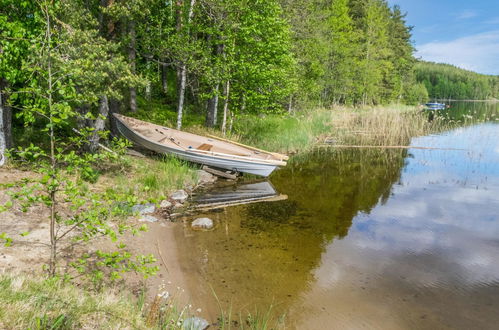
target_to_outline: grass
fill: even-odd
[[[279,329],[285,329],[284,315],[278,318],[274,318],[273,306],[271,305],[264,313],[256,309],[254,313],[248,312],[245,317],[240,311],[238,314],[238,319],[232,320],[233,315],[232,306],[230,305],[228,309],[224,309],[215,291],[211,288],[213,294],[217,302],[219,310],[218,327],[220,330],[231,329],[245,329],[256,330]]]
[[[261,117],[255,116],[246,116],[238,119],[235,125],[235,133],[231,138],[243,141],[245,143],[273,151],[291,153],[308,149],[316,142],[316,137],[331,131],[330,113],[320,110],[303,113],[297,116],[291,116],[269,115]]]
[[[184,188],[189,186],[193,186],[197,183],[198,175],[194,166],[177,158],[160,155],[159,156],[143,158],[131,157],[127,157],[129,165],[122,171],[117,173],[108,173],[102,176],[98,184],[106,189],[110,192],[134,196],[140,199],[156,202],[166,198],[169,193],[175,190]]]
[[[235,127],[235,131],[231,138],[272,151],[290,153],[305,152],[326,141],[334,145],[363,145],[388,146],[407,145],[412,137],[434,133],[449,128],[451,124],[443,117],[436,116],[433,120],[428,120],[428,114],[421,111],[415,107],[400,105],[393,105],[380,107],[369,107],[358,109],[339,107],[328,109],[317,109],[290,116],[271,115],[262,117],[248,116],[239,119]]]
[[[189,305],[181,308],[176,304],[176,298],[158,294],[150,304],[145,304],[142,296],[137,298],[130,293],[109,288],[96,292],[70,284],[58,278],[30,277],[19,275],[1,274],[0,279],[0,329],[31,329],[35,330],[52,329],[188,329],[184,325],[184,321],[192,316]],[[221,315],[217,329],[249,329],[260,330],[285,328],[282,320],[272,320],[272,305],[267,312],[261,313],[249,313],[244,317],[239,313],[239,321],[232,321],[230,317],[232,310],[225,311],[221,309]]]
[[[353,110],[343,108],[333,109],[331,112],[331,124],[334,128],[330,135],[324,138],[324,140],[333,140],[335,144],[352,145],[395,146],[401,146],[409,144],[412,137],[426,135],[447,129],[449,125],[443,117],[435,116],[433,120],[429,120],[428,114],[414,107],[399,105],[390,105],[392,106],[357,109]]]
[[[145,328],[146,325],[141,313],[141,306],[135,303],[135,298],[121,294],[109,289],[98,293],[89,292],[55,278],[50,279],[38,278],[29,278],[22,276],[10,276],[3,274],[0,278],[0,327],[6,329],[61,329],[94,328],[138,329]]]

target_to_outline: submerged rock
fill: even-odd
[[[182,326],[182,329],[197,330],[203,330],[207,329],[210,325],[208,321],[202,318],[198,317],[191,317],[186,319],[185,319]]]
[[[155,205],[151,203],[147,203],[149,204],[139,204],[135,205],[132,207],[132,211],[133,213],[137,213],[137,212],[141,215],[154,213],[155,211]]]
[[[153,223],[158,221],[158,219],[156,217],[148,215],[145,215],[138,220],[141,222],[149,222]]]
[[[212,229],[214,225],[213,220],[212,220],[209,218],[197,218],[192,222],[191,227],[194,229]]]
[[[170,208],[172,207],[172,203],[171,202],[167,200],[163,200],[162,202],[161,200],[160,207],[161,208]]]
[[[179,191],[176,191],[169,197],[173,200],[180,203],[184,203],[187,199],[189,196],[186,191],[182,190],[177,190]]]

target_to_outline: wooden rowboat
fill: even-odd
[[[241,172],[267,177],[278,167],[286,165],[287,155],[269,152],[213,136],[206,137],[169,128],[132,118],[117,114],[113,114],[116,119],[117,127],[120,133],[132,142],[159,153],[173,154],[182,159],[212,167]]]

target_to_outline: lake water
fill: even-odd
[[[182,258],[182,267],[189,275],[189,290],[196,295],[207,317],[215,318],[219,312],[215,292],[223,308],[244,312],[266,311],[272,306],[272,315],[282,315],[287,328],[308,329],[416,328],[427,329],[446,328],[477,329],[496,328],[499,324],[499,104],[459,103],[446,112],[452,120],[464,120],[464,124],[459,128],[439,134],[413,138],[411,146],[441,148],[432,150],[414,148],[403,150],[318,150],[293,161],[285,168],[275,173],[269,180],[278,191],[288,196],[285,200],[237,206],[203,213],[195,216],[208,216],[216,221],[218,227],[209,232],[192,231],[188,226],[177,228],[178,245]],[[482,118],[479,124],[471,118]]]

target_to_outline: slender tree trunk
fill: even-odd
[[[177,112],[178,112],[177,119],[177,129],[181,129],[182,125],[182,120],[184,108],[185,89],[186,85],[187,73],[187,68],[185,62],[182,62],[180,66],[179,73],[179,92]],[[188,15],[187,22],[187,26],[188,26],[192,18],[194,11],[194,7],[197,0],[191,0]],[[180,22],[181,23],[177,22],[177,29],[182,30],[181,18],[179,17]]]
[[[151,96],[152,84],[150,79],[147,79],[147,82],[145,88],[145,98],[149,101],[151,100]],[[150,63],[151,62],[147,61],[147,69],[148,73],[150,69]]]
[[[180,69],[179,77],[180,75],[179,84],[178,106],[177,109],[177,124],[176,129],[180,130],[182,126],[183,113],[184,107],[185,88],[186,82],[186,76],[187,74],[186,65],[182,63]]]
[[[3,104],[3,91],[0,87],[0,166],[3,166],[6,160],[5,152],[7,148],[6,142],[5,125],[5,119],[4,112],[5,112]]]
[[[222,132],[225,137],[226,134],[226,129],[228,110],[229,101],[230,91],[230,80],[227,80],[226,84],[224,87],[224,98],[223,117],[222,128]]]
[[[208,105],[206,121],[206,126],[211,127],[212,127],[216,126],[218,117],[218,113],[219,93],[219,87],[220,83],[217,81],[215,86],[213,90],[213,95],[209,101]],[[216,57],[221,56],[219,55],[223,54],[224,49],[224,45],[223,44],[219,44],[216,48]]]
[[[120,101],[119,101],[115,99],[110,99],[109,102],[109,118],[110,122],[109,123],[111,134],[111,135],[115,137],[119,137],[121,135],[120,134],[117,127],[116,121],[113,115],[115,113],[120,113]]]
[[[136,37],[135,22],[131,21],[129,24],[129,32],[130,40],[128,56],[129,58],[131,71],[134,75],[136,71]],[[129,97],[130,104],[130,112],[137,112],[137,91],[135,87],[130,87],[130,99]]]
[[[288,109],[288,113],[291,114],[293,109],[292,108],[293,100],[293,96],[291,93],[289,97]]]
[[[46,9],[46,27],[47,45],[48,49],[47,53],[48,57],[47,63],[48,89],[48,114],[50,125],[49,133],[50,139],[50,159],[51,163],[50,174],[50,180],[54,183],[57,179],[57,166],[55,154],[55,138],[53,122],[53,83],[51,55],[51,23],[47,7]],[[49,185],[48,193],[50,200],[50,253],[49,272],[50,276],[54,276],[56,272],[57,254],[56,220],[57,220],[56,206],[57,206],[56,192],[55,188]]]
[[[104,96],[100,97],[99,104],[99,114],[93,125],[94,129],[90,137],[89,146],[91,152],[96,152],[98,148],[100,137],[99,133],[104,131],[105,125],[105,118],[107,118],[109,113],[109,106],[108,97],[104,95]]]
[[[229,130],[227,131],[232,132],[233,128],[234,116],[235,118],[234,113],[232,110],[230,113],[230,115]]]
[[[246,98],[244,94],[242,97],[241,104],[241,108],[240,110],[242,114],[244,114],[246,107]]]
[[[161,64],[161,74],[162,90],[166,97],[167,94],[168,96],[168,69],[166,64]]]
[[[213,90],[213,96],[208,100],[208,104],[206,118],[206,123],[205,123],[207,127],[213,127],[216,125],[217,119],[217,113],[219,97],[219,84],[217,83]]]

